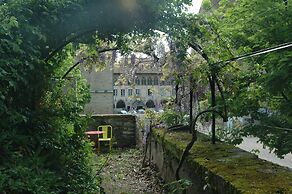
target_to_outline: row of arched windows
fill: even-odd
[[[144,76],[142,77],[137,77],[135,80],[135,85],[169,85],[172,83],[169,80],[167,81],[160,80],[159,82],[159,77],[157,76]],[[130,81],[125,82],[127,83],[122,83],[122,81],[119,81],[119,76],[114,76],[114,81],[113,79],[114,83],[112,84],[117,85],[122,85],[128,83],[126,84],[131,85]]]
[[[141,78],[136,78],[135,80],[135,84],[138,85],[158,85],[158,77],[153,77],[155,78],[149,77],[147,79],[144,77]]]
[[[119,100],[116,105],[116,108],[124,108],[122,109],[126,108],[126,105],[124,101],[123,100]],[[155,104],[154,104],[153,100],[148,100],[146,103],[146,107],[149,108],[155,108]]]

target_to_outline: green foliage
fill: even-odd
[[[71,72],[65,81],[59,78],[75,63],[75,53],[80,47],[80,43],[89,44],[88,55],[92,56],[92,61],[98,57],[96,50],[97,37],[105,41],[114,41],[128,33],[144,33],[158,26],[164,26],[168,25],[166,21],[182,14],[181,9],[188,0],[158,1],[143,1],[65,0],[52,1],[30,0],[7,0],[0,3],[0,99],[0,156],[0,191],[6,193],[97,193],[99,189],[93,164],[90,144],[85,140],[84,131],[86,127],[86,119],[78,117],[89,98],[88,88],[79,71]],[[125,4],[121,2],[126,2],[134,4]],[[121,47],[126,44],[122,42]],[[168,12],[164,12],[167,7]]]
[[[168,193],[175,194],[181,194],[185,193],[185,190],[192,185],[192,182],[190,180],[184,179],[179,179],[181,180],[171,182],[164,185],[164,187]]]
[[[292,125],[291,120],[285,115],[274,113],[275,114],[259,113],[258,112],[257,119],[261,121],[260,123],[256,122],[253,122],[252,125],[245,127],[245,132],[244,130],[245,135],[253,135],[259,138],[260,140],[264,145],[269,147],[271,152],[274,151],[277,156],[281,158],[285,155],[289,153],[291,153],[292,148],[292,144],[291,140],[292,136],[291,129],[287,128],[279,127],[276,126],[290,126]]]
[[[282,50],[246,60],[236,63],[228,64],[222,67],[220,71],[221,78],[224,84],[230,115],[241,116],[250,115],[252,125],[246,129],[246,134],[259,137],[261,142],[275,151],[280,156],[291,152],[292,148],[288,140],[291,136],[290,131],[276,128],[291,128],[291,109],[287,108],[292,106],[291,95],[286,91],[291,91],[292,78],[289,72],[292,72],[291,65],[291,52],[288,50]],[[221,7],[214,13],[216,19],[210,22],[218,29],[218,33],[235,55],[238,55],[292,41],[290,34],[292,16],[289,7],[291,10],[291,3],[286,10],[283,1],[243,1],[231,3],[227,2],[222,3]],[[265,114],[260,113],[262,109],[268,110]],[[255,124],[260,122],[260,125]]]
[[[146,109],[145,114],[145,118],[149,120],[150,120],[152,126],[153,125],[158,124],[160,121],[160,115],[155,112],[154,110],[150,109]]]
[[[246,135],[245,130],[245,129],[240,122],[238,118],[231,118],[233,119],[229,119],[229,121],[233,120],[232,121],[233,126],[231,128],[229,127],[221,128],[217,129],[216,134],[216,135],[219,139],[224,141],[224,142],[236,145],[240,144],[243,140],[242,137]]]
[[[178,26],[185,26],[173,38],[183,50],[191,43],[196,43],[200,45],[204,52],[203,56],[205,62],[196,66],[203,67],[204,71],[198,70],[201,68],[196,68],[193,78],[199,80],[199,85],[207,87],[208,74],[213,73],[217,76],[217,81],[222,88],[224,99],[219,93],[219,89],[217,86],[217,104],[216,109],[223,111],[226,104],[229,117],[234,117],[250,116],[250,128],[231,131],[222,133],[228,135],[233,140],[240,140],[241,135],[257,135],[265,145],[271,146],[280,155],[288,153],[292,151],[291,146],[286,143],[281,144],[280,139],[286,140],[282,134],[283,133],[290,138],[291,134],[289,130],[285,130],[280,133],[278,128],[292,128],[291,123],[286,121],[291,120],[291,108],[292,104],[291,87],[292,80],[291,71],[291,53],[289,49],[282,50],[259,56],[254,57],[236,62],[224,63],[218,63],[218,62],[251,52],[292,41],[290,33],[292,24],[291,4],[285,5],[282,0],[273,1],[271,0],[243,0],[241,1],[220,1],[219,5],[214,5],[209,1],[204,1],[203,6],[205,12],[198,15],[191,15]],[[208,108],[210,96],[207,91],[199,100],[204,102],[204,107]],[[261,109],[267,109],[269,113],[264,116],[259,114]],[[197,56],[191,55],[189,60],[196,62],[191,58],[197,58]],[[264,126],[268,126],[267,128],[254,124],[259,123]],[[249,133],[243,133],[246,129]]]
[[[182,119],[181,115],[177,112],[171,109],[169,109],[165,110],[162,114],[161,112],[161,119],[168,127],[179,124],[180,122],[181,124]]]

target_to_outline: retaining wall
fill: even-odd
[[[292,174],[291,169],[285,168],[260,159],[255,155],[247,152],[228,144],[218,142],[214,145],[211,144],[209,138],[204,135],[200,134],[197,143],[196,141],[180,172],[180,177],[192,181],[192,186],[187,189],[187,194],[209,194],[213,193],[226,194],[248,193],[253,194],[286,193],[288,194],[292,193]],[[150,159],[158,168],[163,179],[167,182],[171,182],[175,180],[175,172],[184,149],[191,139],[191,135],[186,132],[168,132],[164,129],[153,129],[151,140],[151,152]]]

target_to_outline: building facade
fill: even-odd
[[[170,79],[164,80],[161,68],[155,66],[150,58],[141,58],[133,60],[133,57],[131,58],[124,57],[113,65],[110,65],[100,72],[93,71],[89,72],[82,70],[82,73],[90,85],[91,97],[91,102],[85,106],[85,113],[98,114],[106,114],[119,113],[123,110],[127,111],[150,108],[157,110],[162,109],[163,105],[166,100],[174,95],[172,82]]]
[[[167,100],[169,97],[173,96],[173,91],[172,86],[170,82],[161,81],[160,79],[162,75],[159,73],[140,73],[136,75],[135,84],[128,84],[124,85],[120,84],[114,85],[114,89],[113,93],[114,97],[114,108],[115,112],[120,112],[118,111],[124,110],[128,111],[148,108],[152,108],[158,110],[162,109],[163,101]],[[115,79],[121,75],[118,73],[114,73]]]
[[[134,59],[132,57],[128,60],[127,58],[123,58],[121,63],[115,66],[113,76],[113,84],[114,92],[113,90],[114,102],[113,106],[114,108],[114,112],[117,113],[123,110],[129,111],[141,109],[151,108],[157,110],[162,109],[163,105],[166,100],[174,95],[173,85],[171,79],[164,80],[161,68],[156,66],[150,58],[144,58]],[[130,65],[128,65],[130,59]]]

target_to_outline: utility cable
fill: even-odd
[[[287,131],[288,131],[292,132],[292,129],[290,128],[286,128],[274,126],[267,125],[255,124],[257,126],[269,128],[282,130]]]
[[[246,54],[242,55],[240,55],[236,57],[221,61],[214,63],[211,65],[220,64],[225,64],[225,65],[231,62],[240,60],[256,56],[272,52],[279,50],[285,49],[291,47],[292,47],[292,42],[288,42],[276,46],[264,49],[263,49]]]

